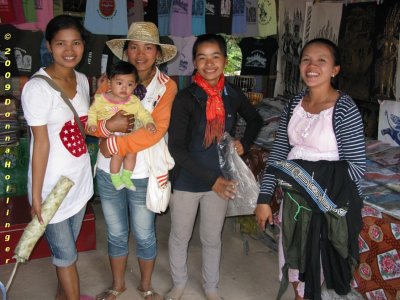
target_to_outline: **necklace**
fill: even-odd
[[[76,76],[74,72],[68,72],[68,75],[67,73],[62,75],[63,76],[58,76],[55,69],[50,67],[51,68],[46,68],[45,70],[51,78],[60,80],[61,81],[68,83],[75,82],[76,78]]]
[[[54,75],[50,76],[55,79],[59,79],[60,80],[68,83],[70,82],[74,82],[76,78],[74,74],[74,76],[69,78],[67,77],[61,77]]]

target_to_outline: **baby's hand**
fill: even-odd
[[[91,133],[93,133],[97,131],[97,126],[95,125],[90,126],[88,127],[88,131]]]
[[[154,124],[153,123],[149,123],[146,125],[146,129],[150,131],[150,132],[154,134],[158,131],[157,130]]]

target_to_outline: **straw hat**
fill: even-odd
[[[162,55],[161,59],[157,59],[156,62],[157,64],[161,64],[166,62],[174,58],[177,52],[177,48],[173,45],[167,44],[161,44],[159,40],[159,33],[158,29],[154,23],[148,22],[133,22],[128,31],[127,37],[123,39],[113,39],[106,42],[106,43],[115,56],[122,60],[127,61],[127,58],[123,50],[126,41],[137,41],[159,45],[162,50]]]

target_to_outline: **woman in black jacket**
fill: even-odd
[[[170,201],[171,217],[171,230],[169,240],[169,249],[171,273],[174,286],[168,294],[165,299],[180,299],[188,279],[187,268],[187,249],[192,233],[196,215],[200,205],[200,237],[202,245],[203,260],[202,265],[203,287],[208,300],[221,299],[218,295],[217,290],[221,249],[221,234],[227,208],[228,200],[233,199],[236,193],[235,182],[224,178],[221,172],[217,148],[217,144],[225,131],[233,135],[238,112],[247,123],[243,138],[235,141],[235,147],[239,155],[246,153],[262,125],[262,119],[240,89],[228,83],[223,73],[224,68],[227,63],[227,49],[225,40],[221,36],[214,34],[206,34],[198,37],[193,47],[193,58],[196,71],[191,85],[178,93],[174,101],[171,116],[169,131],[169,149],[176,163],[173,173],[173,194]]]

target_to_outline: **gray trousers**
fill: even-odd
[[[221,235],[228,203],[227,201],[220,198],[213,191],[196,193],[176,190],[174,190],[169,203],[171,214],[171,230],[169,238],[169,253],[171,273],[173,281],[175,287],[184,287],[188,281],[187,262],[188,243],[192,235],[197,212],[200,204],[200,238],[202,246],[202,265],[203,287],[206,292],[212,292],[217,290],[219,278],[219,271],[221,252]]]

